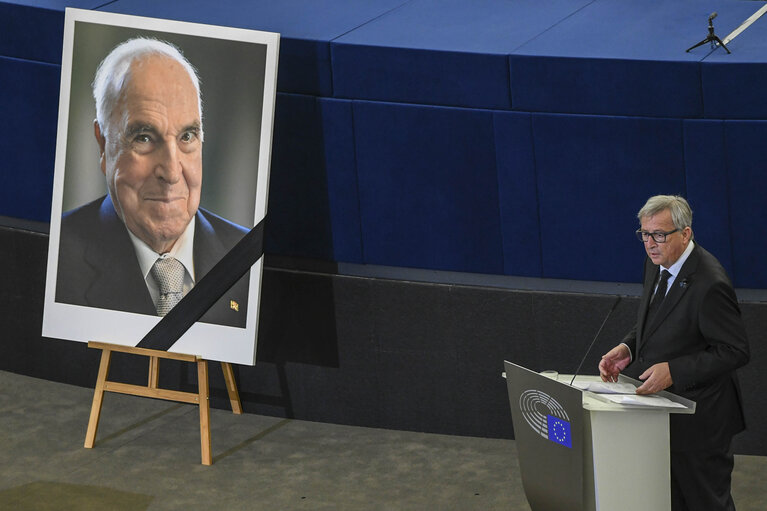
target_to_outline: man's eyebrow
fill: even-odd
[[[150,133],[148,134],[159,135],[159,132],[155,126],[149,123],[138,122],[128,125],[124,135],[125,138],[129,139],[136,135]],[[179,133],[192,132],[199,134],[202,130],[201,123],[198,121],[194,121],[180,130]]]
[[[147,123],[136,123],[128,126],[125,132],[125,136],[129,138],[135,135],[145,133],[151,133],[156,134],[157,132],[156,128],[152,125]]]
[[[188,132],[191,131],[199,133],[201,130],[201,125],[199,121],[194,121],[194,122],[186,126],[180,130],[180,133]]]

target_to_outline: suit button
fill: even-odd
[[[641,363],[643,363],[644,362],[644,358],[643,357],[639,357],[638,361]]]

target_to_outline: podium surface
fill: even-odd
[[[532,511],[579,510],[670,511],[670,453],[669,414],[674,413],[695,413],[695,403],[667,392],[657,394],[670,402],[649,406],[611,402],[606,396],[571,386],[572,375],[540,374],[509,362],[505,362],[507,385],[523,485]],[[573,385],[602,381],[598,376],[577,376]],[[641,383],[621,375],[619,382],[637,385]]]

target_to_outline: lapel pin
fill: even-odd
[[[230,300],[230,309],[235,311],[239,312],[239,306],[238,302],[234,301],[235,300]]]

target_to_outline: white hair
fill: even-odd
[[[138,59],[150,55],[162,55],[177,61],[186,70],[194,85],[197,95],[199,116],[202,123],[202,105],[200,89],[200,81],[196,70],[177,47],[167,42],[149,38],[138,37],[127,40],[115,47],[102,61],[97,70],[92,86],[96,109],[96,118],[102,133],[107,134],[110,117],[128,81],[131,64]]]
[[[637,215],[640,223],[644,217],[649,217],[668,209],[671,214],[673,224],[676,229],[682,230],[687,227],[691,227],[693,214],[688,202],[682,196],[664,195],[656,195],[648,199],[646,203],[640,210]]]

